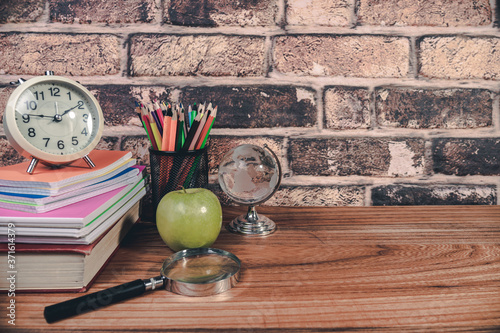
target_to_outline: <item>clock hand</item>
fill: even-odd
[[[77,105],[69,109],[64,111],[61,115],[61,117],[63,116],[72,110],[78,107],[79,106],[81,105],[79,104],[77,104]]]
[[[62,120],[62,116],[59,113],[57,100],[56,102],[55,100],[54,105],[55,103],[55,108],[56,112],[54,116],[53,117],[53,122],[60,122]]]
[[[44,118],[44,117],[48,118],[52,118],[54,116],[49,116],[41,114],[32,114],[26,113],[22,115],[23,119],[27,119],[27,117],[37,117]]]
[[[57,102],[56,103],[56,113],[53,118],[53,121],[58,122],[62,121],[62,117],[66,114],[70,112],[72,110],[81,105],[79,104],[78,104],[75,106],[66,110],[61,114],[58,113]]]

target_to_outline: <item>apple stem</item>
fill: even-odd
[[[183,189],[184,193],[187,193],[186,188],[185,190],[184,186],[182,186],[182,191]]]

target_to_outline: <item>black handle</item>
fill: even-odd
[[[130,298],[140,295],[145,292],[145,285],[143,280],[139,279],[134,281],[126,283],[97,292],[56,304],[46,307],[44,311],[44,316],[47,322],[50,323],[73,316],[98,309],[105,306]]]

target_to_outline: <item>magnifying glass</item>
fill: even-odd
[[[191,296],[207,296],[221,293],[230,289],[239,281],[241,262],[234,254],[223,250],[211,248],[197,248],[184,250],[176,253],[164,261],[161,271],[161,275],[150,279],[140,279],[100,291],[46,307],[44,311],[44,316],[47,322],[50,323],[90,311],[140,295],[147,291],[164,288],[169,291],[182,295]]]

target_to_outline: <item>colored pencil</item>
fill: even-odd
[[[136,106],[136,113],[137,113],[141,123],[147,135],[149,141],[152,146],[153,146],[153,142],[151,139],[151,134],[150,136],[151,130],[152,129],[148,129],[148,127],[146,123],[150,123],[149,122],[145,122],[142,115],[140,104],[137,102],[135,102]]]
[[[199,125],[196,131],[192,141],[189,147],[189,150],[194,150],[199,139],[206,122],[208,117],[211,112],[212,111],[207,111],[203,113],[199,113],[201,116],[202,114]]]
[[[194,139],[194,137],[199,126],[201,120],[202,114],[198,114],[194,120],[190,129],[189,130],[188,135],[184,144],[181,150],[187,151],[191,145]]]
[[[166,147],[165,146],[164,150],[168,149],[168,151],[175,151],[176,149],[177,124],[178,122],[177,112],[173,112],[171,119],[170,127],[168,133],[169,137],[168,142],[168,148]]]
[[[135,102],[137,116],[138,115],[153,149],[173,152],[177,151],[198,150],[204,148],[217,114],[217,106],[214,108],[210,102],[209,104],[203,103],[189,105],[187,110],[183,107],[182,103],[175,105],[170,104],[166,105],[164,101],[161,102],[155,99],[152,104],[148,103],[144,104]]]
[[[150,124],[152,131],[154,137],[157,145],[157,149],[160,150],[162,150],[161,136],[156,124],[154,120],[150,120]]]
[[[180,150],[183,145],[185,141],[185,126],[184,128],[185,116],[184,109],[176,109],[176,112],[177,110],[179,116],[178,119],[177,136],[176,141],[176,150]]]
[[[155,100],[154,105],[154,106],[156,113],[156,117],[158,118],[161,128],[163,129],[164,124],[163,121],[163,116],[164,118],[163,112],[158,102],[158,100]]]
[[[197,144],[195,148],[198,149],[203,149],[205,146],[216,117],[217,113],[217,105],[211,112],[207,119],[207,120],[199,138]]]
[[[157,113],[152,105],[148,104],[147,107],[148,112],[150,117],[154,121],[159,132],[160,133],[164,132],[163,131],[163,127],[162,122],[158,117]]]
[[[146,132],[148,133],[148,137],[150,140],[153,149],[158,150],[158,147],[151,128],[149,119],[148,118],[146,115],[143,115],[143,123],[146,128]]]
[[[164,116],[164,125],[162,139],[162,146],[163,150],[168,151],[169,151],[169,139],[170,137],[169,132],[171,128],[172,118],[172,117],[168,115],[168,112],[167,115]]]

